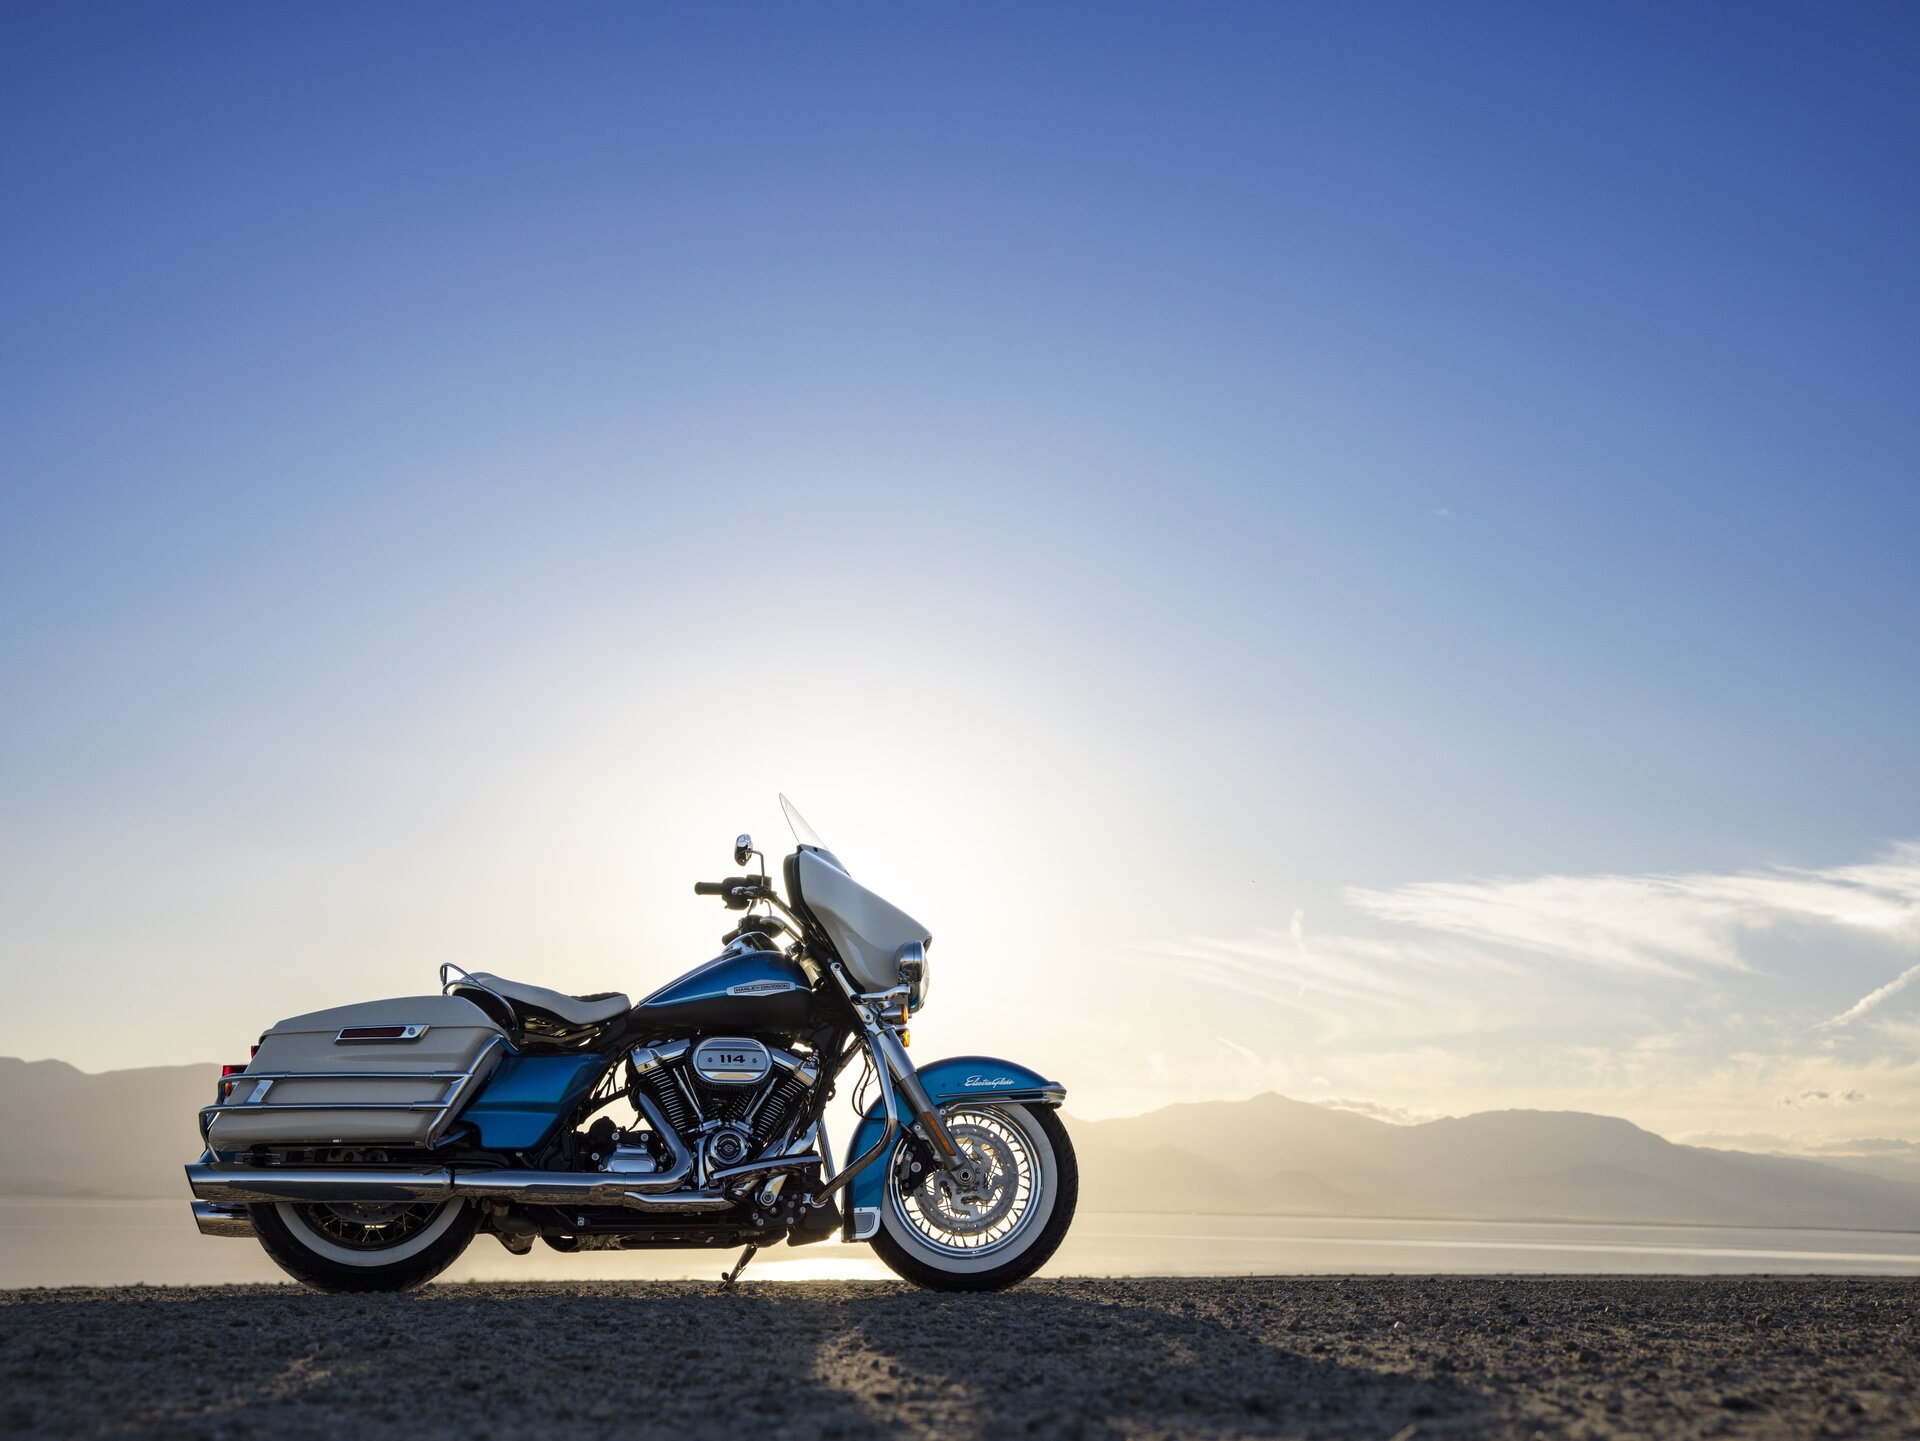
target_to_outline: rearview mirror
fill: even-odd
[[[736,865],[745,866],[750,858],[755,852],[751,836],[747,834],[741,834],[736,839],[733,855]]]

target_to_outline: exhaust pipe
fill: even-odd
[[[577,1175],[541,1171],[477,1169],[454,1173],[448,1194],[465,1198],[505,1200],[531,1205],[605,1205],[674,1211],[726,1209],[734,1203],[728,1196],[693,1191],[660,1189],[661,1175],[611,1175],[604,1173]],[[667,1173],[668,1184],[686,1179]],[[639,1182],[654,1182],[652,1189],[640,1190]]]
[[[694,1167],[692,1156],[648,1096],[635,1098],[651,1126],[672,1154],[661,1171],[635,1174],[573,1173],[483,1168],[299,1169],[272,1167],[223,1166],[202,1161],[185,1167],[190,1186],[199,1200],[232,1205],[287,1202],[436,1204],[453,1198],[506,1200],[528,1205],[615,1206],[670,1212],[724,1210],[735,1203],[727,1196],[685,1189]]]
[[[191,1203],[193,1217],[200,1234],[231,1238],[249,1238],[255,1235],[249,1214],[244,1207],[222,1205],[197,1199]]]
[[[225,1205],[266,1204],[281,1202],[419,1204],[443,1201],[453,1196],[453,1174],[447,1167],[392,1170],[301,1169],[211,1165],[203,1162],[188,1165],[185,1169],[192,1192],[198,1199]]]
[[[220,1166],[197,1163],[184,1168],[195,1198],[221,1207],[288,1202],[347,1204],[437,1204],[454,1198],[505,1200],[528,1205],[613,1206],[662,1211],[724,1210],[735,1203],[729,1196],[686,1190],[642,1192],[635,1187],[640,1177],[498,1169],[335,1170]]]

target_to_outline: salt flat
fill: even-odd
[[[702,1283],[449,1284],[401,1297],[325,1297],[279,1286],[0,1291],[0,1430],[24,1435],[261,1437],[598,1435],[867,1438],[885,1436],[1531,1437],[1920,1436],[1920,1280],[1877,1277],[1447,1277],[1048,1280],[992,1297],[937,1296],[886,1282],[747,1282],[731,1294]]]
[[[1691,1226],[1110,1213],[1083,1210],[1045,1274],[1051,1276],[1208,1276],[1352,1274],[1864,1274],[1920,1277],[1920,1233]],[[286,1279],[252,1240],[213,1239],[198,1234],[184,1199],[68,1201],[0,1201],[0,1288],[35,1286],[203,1285],[282,1281]],[[599,1252],[570,1256],[539,1246],[528,1256],[514,1256],[482,1238],[445,1274],[448,1281],[621,1281],[699,1280],[717,1277],[738,1253],[694,1251]],[[827,1242],[799,1249],[777,1246],[760,1254],[748,1274],[755,1280],[892,1280],[868,1246]]]

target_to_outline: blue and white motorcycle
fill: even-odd
[[[418,1286],[442,1271],[483,1231],[521,1255],[537,1241],[561,1251],[744,1246],[729,1285],[758,1248],[777,1242],[866,1241],[896,1274],[948,1291],[1002,1289],[1031,1275],[1059,1247],[1074,1214],[1079,1178],[1073,1149],[1058,1114],[1065,1088],[1014,1062],[968,1055],[917,1068],[907,1059],[907,1021],[926,999],[930,976],[927,928],[859,883],[782,797],[798,845],[784,861],[784,900],[764,870],[694,886],[740,914],[720,955],[633,1005],[624,994],[575,995],[443,966],[440,994],[361,1003],[291,1018],[265,1032],[247,1064],[224,1067],[215,1102],[199,1113],[207,1153],[187,1169],[199,1229],[215,1236],[255,1236],[283,1270],[319,1290],[380,1291]],[[832,1167],[824,1117],[838,1078],[857,1062],[872,1093],[837,1171]],[[743,834],[732,852],[742,871],[761,855]]]

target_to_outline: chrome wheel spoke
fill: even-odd
[[[432,1221],[438,1209],[435,1205],[408,1206],[398,1205],[361,1205],[317,1203],[298,1207],[302,1218],[316,1233],[342,1245],[357,1249],[376,1250],[395,1246],[409,1239]]]
[[[964,1189],[944,1172],[937,1172],[909,1188],[897,1176],[892,1201],[895,1212],[925,1246],[955,1256],[974,1256],[1002,1248],[1022,1234],[1035,1215],[1038,1167],[1031,1140],[1019,1124],[997,1107],[956,1107],[944,1115],[948,1129],[971,1175]],[[903,1155],[901,1165],[911,1164]]]

